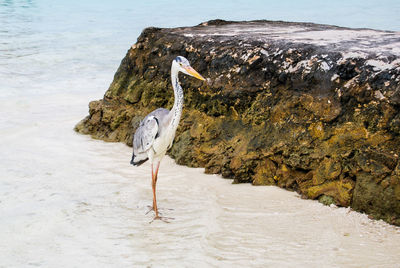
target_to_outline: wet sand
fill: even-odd
[[[158,185],[158,203],[164,216],[175,218],[169,223],[158,221],[151,222],[153,213],[145,214],[152,202],[150,167],[149,162],[137,168],[130,165],[131,148],[119,143],[107,143],[76,134],[72,129],[75,123],[86,114],[88,100],[94,97],[86,95],[55,95],[35,98],[8,100],[0,108],[0,175],[0,267],[253,267],[397,267],[400,262],[400,229],[380,221],[369,220],[367,216],[344,208],[328,207],[311,200],[303,200],[295,193],[274,187],[255,187],[248,184],[237,185],[216,175],[205,175],[202,170],[178,166],[167,156],[161,164]]]

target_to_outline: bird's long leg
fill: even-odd
[[[153,162],[151,165],[152,184],[153,196],[153,205],[152,210],[154,210],[155,206],[155,186],[154,173]]]
[[[158,176],[158,172],[160,164],[160,162],[157,162],[155,170],[153,168],[153,164],[152,167],[152,180],[153,198],[153,210],[155,211],[155,215],[154,219],[149,223],[151,223],[155,220],[161,220],[167,223],[169,223],[169,220],[171,220],[175,218],[164,217],[160,216],[158,212],[156,197],[156,185]]]
[[[158,173],[160,162],[157,162],[156,169],[155,167],[155,172],[153,172],[153,163],[152,166],[152,181],[153,199],[153,211],[154,209],[156,216],[155,214],[155,219],[159,219],[157,204],[156,197],[156,185],[157,181]]]

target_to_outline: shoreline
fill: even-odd
[[[175,218],[171,223],[157,222],[150,223],[152,215],[146,213],[151,202],[150,167],[147,163],[137,169],[128,164],[132,149],[121,143],[108,143],[75,133],[70,127],[82,112],[80,105],[84,101],[80,95],[70,96],[78,101],[72,107],[62,95],[30,101],[31,126],[27,129],[22,123],[24,131],[11,133],[0,143],[4,152],[8,152],[22,141],[29,138],[31,142],[20,147],[20,155],[8,154],[10,161],[17,157],[24,168],[17,173],[13,168],[5,169],[5,179],[1,180],[0,211],[4,217],[0,224],[0,252],[3,257],[1,264],[10,267],[25,265],[52,266],[62,263],[68,266],[107,266],[116,267],[133,265],[206,265],[215,266],[248,265],[259,266],[272,265],[287,266],[324,265],[352,267],[356,259],[358,265],[365,266],[377,265],[390,266],[396,265],[400,260],[397,250],[400,246],[400,228],[380,221],[370,220],[366,215],[343,208],[328,207],[314,201],[301,199],[299,195],[273,186],[255,187],[249,184],[235,184],[221,176],[204,174],[204,168],[190,168],[178,165],[168,156],[161,164],[158,189],[159,205],[164,215]],[[47,113],[53,107],[61,108],[52,114]],[[0,114],[8,108],[2,107]]]

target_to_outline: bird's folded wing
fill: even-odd
[[[142,153],[146,152],[150,149],[153,144],[158,132],[159,126],[158,119],[153,116],[148,116],[141,122],[138,128],[135,133],[134,138],[133,147],[134,145],[134,152],[138,153]]]

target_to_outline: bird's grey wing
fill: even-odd
[[[155,139],[160,136],[163,130],[168,122],[168,118],[169,110],[162,108],[158,108],[152,112],[147,115],[141,122],[134,135],[133,145],[134,151],[134,155],[138,156],[141,154],[144,158],[146,154],[153,144]]]
[[[156,139],[159,129],[159,124],[158,119],[154,116],[150,114],[149,115],[144,118],[144,119],[140,124],[134,135],[134,139],[133,143],[134,151],[135,154],[139,154],[147,152],[151,147],[153,144],[155,139]]]
[[[168,118],[169,112],[169,110],[164,108],[158,108],[150,113],[148,116],[153,116],[158,120],[159,126],[158,132],[158,136],[162,135],[162,133],[168,125],[169,121],[169,116]]]
[[[159,129],[158,134],[161,135],[161,134],[165,128],[167,128],[170,121],[169,122],[170,117],[168,116],[170,111],[167,109],[163,108],[159,108],[157,109],[148,115],[154,115],[159,121]],[[172,139],[168,147],[169,150],[171,148],[173,143],[173,139]]]
[[[160,128],[161,128],[168,122],[165,122],[170,111],[167,109],[163,108],[159,108],[151,112],[148,116],[153,116],[157,118],[160,124]]]

